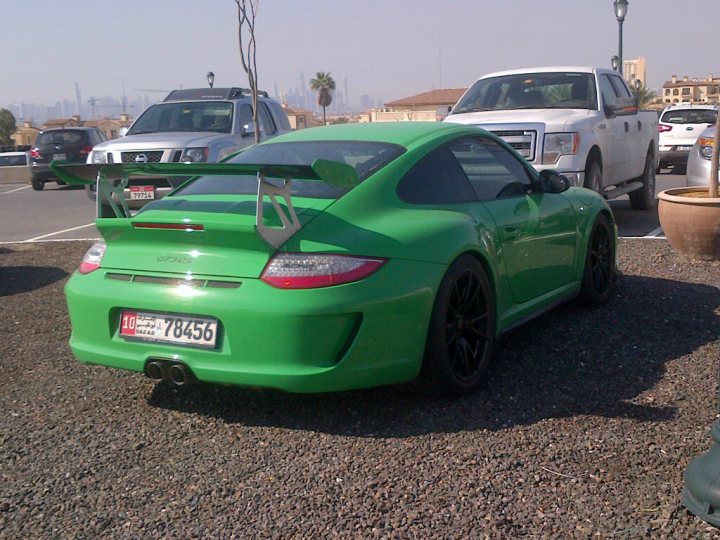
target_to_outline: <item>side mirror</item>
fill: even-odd
[[[241,126],[240,134],[243,137],[254,135],[255,131],[255,126],[254,122],[251,121]],[[262,135],[262,129],[261,127],[260,132]]]
[[[119,136],[122,137],[126,136],[129,128],[127,127],[121,127],[119,131]]]
[[[619,116],[636,115],[639,109],[638,99],[634,97],[622,97],[616,99],[615,103],[612,105],[605,104],[605,113],[608,118]]]
[[[548,169],[540,171],[539,177],[541,190],[545,193],[561,193],[570,188],[570,182],[567,177],[556,171]]]

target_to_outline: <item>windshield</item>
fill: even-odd
[[[164,132],[205,132],[230,133],[232,128],[233,104],[229,102],[206,101],[208,102],[174,102],[151,105],[133,124],[127,135]]]
[[[527,109],[569,108],[574,109],[597,109],[597,95],[593,75],[589,73],[530,73],[502,76],[479,80],[470,88],[453,109],[451,114],[479,111]]]
[[[308,141],[299,142],[274,143],[255,146],[232,157],[226,162],[266,165],[311,165],[315,159],[333,160],[353,166],[361,182],[405,152],[405,147],[387,143],[357,141]],[[257,194],[258,182],[256,176],[203,176],[192,181],[176,192],[175,196],[218,194]],[[292,183],[291,192],[294,196],[337,199],[349,189],[334,187],[319,181],[296,179]]]

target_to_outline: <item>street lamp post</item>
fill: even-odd
[[[622,27],[628,8],[628,0],[614,0],[613,4],[615,13],[619,26],[619,35],[618,58],[618,71],[622,74],[623,68],[623,36]]]
[[[215,76],[213,72],[211,71],[209,71],[206,76],[207,76],[207,80],[210,88],[213,88]]]

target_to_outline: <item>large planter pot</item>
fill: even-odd
[[[708,198],[708,188],[700,187],[685,187],[669,189],[658,193],[659,204],[658,209],[660,224],[671,246],[680,253],[696,259],[709,260],[720,260],[720,197],[714,198]]]
[[[686,469],[684,487],[682,498],[684,506],[691,512],[703,520],[716,526],[720,526],[720,421],[715,421],[711,430],[713,441],[713,445],[709,452],[693,460]]]

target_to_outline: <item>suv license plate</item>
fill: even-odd
[[[53,154],[53,155],[52,159],[55,161],[66,160],[67,158],[66,154],[64,153],[59,153],[57,154]]]
[[[208,348],[215,348],[217,339],[218,325],[217,319],[202,317],[123,310],[121,316],[119,333],[121,337],[161,343]]]
[[[151,200],[155,198],[155,192],[153,186],[130,186],[130,200]]]

